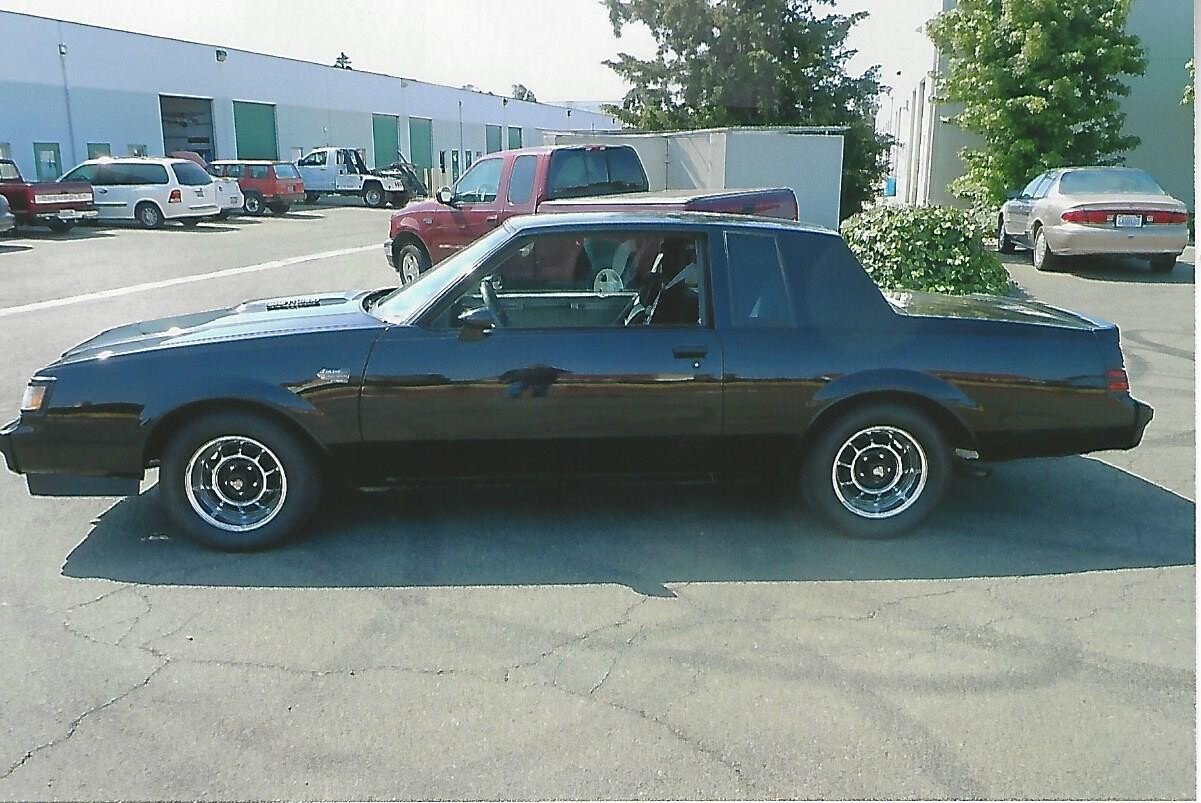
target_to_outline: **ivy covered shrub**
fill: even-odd
[[[875,207],[853,216],[843,222],[841,229],[847,243],[876,283],[882,288],[917,290],[951,294],[969,294],[973,293],[1006,294],[1011,288],[1010,277],[994,253],[984,248],[979,224],[967,213],[958,209],[937,206],[915,207],[885,205]]]

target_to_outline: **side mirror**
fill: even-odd
[[[485,306],[466,311],[459,316],[458,320],[461,326],[460,333],[460,340],[467,341],[476,341],[480,340],[496,327],[497,323],[492,311]]]
[[[451,190],[447,187],[442,187],[436,191],[436,200],[440,203],[447,206],[453,206],[453,202],[454,196]]]

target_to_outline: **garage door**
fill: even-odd
[[[399,161],[399,121],[397,116],[391,115],[373,114],[372,118],[373,130],[373,139],[375,159],[374,166],[379,168]]]
[[[278,158],[275,111],[274,105],[269,104],[235,101],[233,104],[237,155],[238,159],[263,159],[274,160]]]
[[[409,122],[410,144],[410,157],[413,164],[420,167],[432,168],[434,166],[433,159],[432,134],[432,120],[426,118],[410,117]]]
[[[164,95],[160,97],[160,110],[165,154],[182,151],[195,152],[208,162],[216,158],[212,105],[212,101],[208,99]],[[90,145],[88,158],[92,158]]]

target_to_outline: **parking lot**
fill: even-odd
[[[0,693],[0,799],[265,798],[1192,798],[1196,791],[1194,269],[1192,248],[1171,275],[1152,275],[1144,265],[1086,264],[1070,274],[1037,274],[1022,253],[1008,260],[1011,273],[1030,296],[1119,322],[1134,394],[1157,408],[1142,445],[1135,451],[998,465],[988,479],[957,479],[943,508],[915,534],[883,543],[842,539],[796,505],[747,490],[672,488],[473,490],[345,496],[326,505],[308,537],[269,552],[236,556],[205,551],[172,534],[147,480],[140,498],[33,500],[20,477],[0,471],[0,620],[6,681]],[[394,283],[382,254],[388,211],[322,203],[273,216],[151,231],[81,226],[65,236],[44,232],[0,240],[0,420],[14,418],[25,381],[65,349],[109,326],[261,297]]]

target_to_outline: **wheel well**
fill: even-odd
[[[160,215],[164,214],[161,206],[156,201],[149,199],[143,199],[135,204],[134,211],[137,215],[137,210],[146,205],[151,205],[158,209]]]
[[[383,189],[382,181],[374,180],[366,180],[362,185],[362,189],[365,193],[371,186],[377,187],[382,193]]]
[[[400,248],[408,244],[414,244],[421,250],[427,260],[431,258],[428,250],[423,242],[417,235],[406,232],[398,233],[393,242],[393,255],[397,255]]]
[[[953,448],[976,449],[975,437],[955,414],[937,401],[918,394],[899,391],[878,391],[853,396],[839,401],[822,410],[803,435],[802,440],[803,448],[832,421],[852,410],[871,404],[885,402],[906,406],[928,417],[939,429]]]
[[[312,449],[314,454],[323,456],[325,451],[318,441],[303,427],[289,417],[266,405],[254,402],[231,400],[208,400],[192,403],[173,410],[152,426],[143,451],[143,465],[147,466],[161,458],[163,451],[173,435],[190,422],[204,415],[220,412],[238,412],[261,416],[283,426]]]

